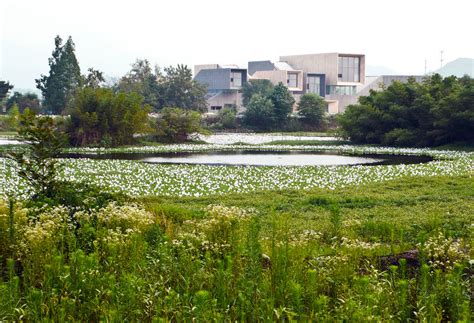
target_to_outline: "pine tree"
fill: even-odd
[[[75,91],[82,82],[79,65],[75,55],[75,44],[70,36],[63,46],[61,36],[56,36],[55,41],[55,48],[49,61],[50,70],[48,76],[44,75],[35,80],[38,88],[42,93],[44,100],[44,105],[47,111],[53,114],[61,114],[68,105],[72,99]]]

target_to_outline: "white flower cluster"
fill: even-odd
[[[351,186],[384,181],[402,177],[423,176],[446,176],[465,175],[472,176],[474,169],[474,153],[432,151],[420,149],[363,148],[350,146],[344,147],[331,148],[354,153],[429,154],[441,159],[424,164],[364,166],[314,166],[292,167],[285,166],[267,167],[187,165],[148,164],[134,161],[118,160],[62,159],[65,166],[59,176],[61,180],[76,182],[86,182],[114,192],[122,192],[131,196],[205,196],[230,193],[243,193],[266,190],[280,190],[285,189],[308,190],[314,188],[325,188],[334,189],[340,187]],[[0,158],[0,197],[14,195],[20,198],[26,198],[30,193],[28,186],[16,174],[11,161]],[[201,150],[203,145],[187,145],[193,149]],[[266,146],[252,146],[259,149]],[[282,146],[270,146],[274,149]],[[144,147],[136,147],[138,151]],[[303,146],[295,147],[301,150]],[[307,149],[314,149],[312,145]],[[226,150],[229,146],[223,146]]]
[[[291,235],[289,239],[289,244],[294,247],[298,247],[308,245],[306,244],[317,242],[321,240],[322,234],[319,232],[312,230],[303,230],[302,232],[296,233]]]
[[[461,263],[469,259],[468,252],[463,246],[463,241],[454,239],[450,237],[447,239],[441,231],[436,235],[431,237],[423,244],[419,244],[418,246],[422,251],[427,259],[428,263],[432,268],[449,270],[453,268],[456,263]]]
[[[342,237],[340,240],[340,246],[341,246],[348,249],[357,249],[372,250],[378,248],[382,246],[380,243],[374,242],[367,242],[357,239],[351,239],[346,237]]]
[[[206,208],[209,217],[202,219],[186,220],[181,227],[176,239],[172,239],[172,244],[176,247],[191,250],[211,251],[215,253],[224,253],[231,248],[230,240],[232,239],[232,235],[235,235],[239,229],[239,224],[249,219],[254,210],[248,210],[233,206],[215,205],[211,205]]]

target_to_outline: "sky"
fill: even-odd
[[[339,0],[335,1],[305,0],[188,0],[135,0],[131,1],[113,0],[0,0],[0,80],[6,80],[15,85],[15,89],[35,89],[34,79],[49,72],[48,60],[54,48],[54,36],[59,35],[64,39],[71,35],[76,46],[76,55],[84,74],[90,66],[100,70],[109,77],[119,77],[126,73],[137,58],[145,58],[161,67],[179,64],[193,65],[211,63],[247,65],[250,60],[278,60],[281,55],[333,52],[366,54],[366,65],[387,67],[401,74],[424,74],[426,59],[429,72],[439,68],[441,50],[445,63],[460,57],[474,58],[474,0]]]

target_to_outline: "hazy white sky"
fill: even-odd
[[[54,47],[54,37],[58,34],[65,39],[71,35],[76,45],[76,54],[83,72],[92,67],[103,71],[107,76],[122,76],[136,58],[145,58],[161,66],[182,63],[190,66],[203,63],[234,63],[245,66],[248,60],[277,59],[281,55],[329,52],[364,53],[368,65],[383,65],[403,74],[423,74],[424,62],[428,60],[428,70],[436,70],[440,64],[440,51],[444,50],[445,62],[461,57],[474,57],[474,0],[323,0],[294,0],[290,1],[270,0],[171,0],[166,1],[152,0],[115,1],[101,0],[0,0],[0,79],[9,81],[20,89],[35,88],[34,79],[49,71],[48,60]]]

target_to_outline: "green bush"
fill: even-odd
[[[308,93],[301,96],[300,101],[298,104],[298,115],[305,124],[315,127],[321,126],[325,119],[325,115],[327,107],[327,104],[322,97],[313,93]]]
[[[450,77],[443,78],[436,74],[427,78],[421,83],[417,83],[414,79],[410,79],[407,83],[395,82],[380,91],[372,90],[368,97],[359,97],[359,104],[349,106],[344,113],[338,117],[341,128],[342,135],[356,143],[381,144],[399,146],[435,146],[458,142],[468,142],[474,140],[474,80],[466,76],[462,78]]]
[[[116,94],[111,89],[101,88],[86,88],[79,89],[74,100],[73,108],[70,113],[70,121],[67,128],[71,144],[77,146],[86,146],[90,145],[94,146],[105,145],[116,146],[130,144],[137,142],[134,135],[139,134],[147,133],[151,130],[148,123],[148,114],[152,109],[148,106],[142,104],[143,98],[134,93],[126,94],[122,92]]]
[[[156,123],[156,135],[160,141],[171,142],[183,142],[188,140],[190,135],[194,133],[199,133],[203,131],[201,124],[201,116],[199,112],[191,110],[186,110],[178,108],[166,108],[161,111]]]
[[[274,124],[274,118],[273,111],[274,107],[271,100],[260,95],[256,93],[251,99],[247,107],[246,111],[244,115],[243,122],[246,126],[257,129],[262,130],[268,130],[272,128]]]

